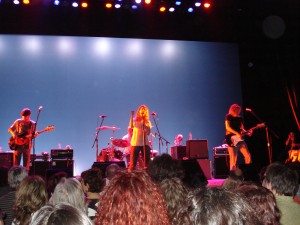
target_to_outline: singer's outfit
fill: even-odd
[[[246,143],[244,140],[242,140],[235,145],[237,146],[235,146],[226,138],[228,146],[229,159],[230,163],[230,170],[232,170],[236,168],[237,160],[238,156],[238,152],[240,151],[244,157],[245,162],[246,164],[250,164],[251,162],[251,156]],[[237,117],[230,115],[232,114],[227,114],[225,117],[225,121],[228,121],[229,125],[231,128],[239,133],[241,133],[241,129],[243,122],[243,121],[242,117],[238,116]],[[228,136],[230,137],[234,134],[226,133],[227,138]]]
[[[137,161],[141,152],[143,158],[144,160],[144,147],[145,145],[146,160],[145,165],[147,166],[150,160],[150,146],[148,138],[148,136],[150,133],[150,127],[144,124],[143,121],[133,121],[133,132],[131,140],[130,162],[129,170],[131,171],[136,168]]]
[[[30,137],[29,138],[25,138],[23,139],[24,143],[23,145],[16,145],[15,149],[14,150],[14,165],[20,165],[21,157],[23,153],[23,166],[26,167],[26,170],[29,171],[30,163],[30,152],[32,145],[32,141]],[[17,119],[11,126],[10,128],[15,132],[16,136],[16,137],[20,137],[22,138],[29,134],[32,134],[35,124],[35,122],[31,120],[29,121],[25,121],[21,119]]]

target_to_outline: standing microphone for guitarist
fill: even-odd
[[[232,170],[236,169],[237,165],[238,152],[240,151],[244,157],[245,163],[250,165],[251,161],[251,156],[246,143],[243,139],[242,134],[247,133],[250,137],[252,134],[252,130],[248,131],[245,130],[243,123],[243,119],[240,115],[241,111],[241,107],[237,104],[234,104],[230,106],[228,114],[225,117],[226,139],[226,141],[228,145],[228,150],[230,161],[230,170]]]

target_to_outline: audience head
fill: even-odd
[[[95,222],[96,225],[120,224],[141,225],[141,224],[154,225],[158,224],[163,225],[170,224],[167,212],[166,204],[160,188],[154,183],[146,172],[142,171],[135,171],[131,172],[123,171],[118,172],[104,189],[101,196],[100,195],[98,210],[98,215]]]
[[[47,182],[47,189],[49,198],[50,198],[54,191],[56,186],[60,181],[62,177],[68,178],[69,176],[67,172],[66,172],[61,171],[56,173],[51,176],[50,177]]]
[[[171,219],[173,225],[179,225],[190,224],[189,215],[187,211],[188,206],[187,201],[188,190],[181,180],[178,178],[172,178],[168,179],[165,179],[159,184],[164,195],[166,202],[167,205],[169,218]]]
[[[234,169],[236,170],[231,170],[227,178],[225,179],[223,184],[222,187],[230,190],[234,190],[242,181],[243,183],[244,178],[242,170],[238,168]]]
[[[295,196],[299,188],[299,182],[298,173],[287,166],[287,165],[280,163],[277,162],[269,165],[266,170],[265,175],[263,182],[263,186],[267,188],[272,191],[275,195],[294,196]]]
[[[190,201],[190,208],[189,206],[190,214],[191,224],[196,225],[200,224],[211,225],[217,225],[221,224],[232,225],[256,225],[260,224],[254,213],[253,209],[250,206],[241,196],[229,190],[223,188],[217,187],[209,187],[202,189],[196,189],[191,193],[189,197]]]
[[[18,186],[16,192],[16,197],[14,207],[14,213],[17,224],[28,225],[31,219],[31,215],[47,203],[48,199],[45,180],[38,176],[26,176]]]
[[[93,225],[93,224],[86,214],[72,205],[65,203],[59,203],[54,206],[50,204],[48,204],[44,206],[38,211],[33,215],[32,221],[29,225]]]
[[[242,182],[234,191],[240,194],[241,194],[254,210],[258,219],[260,220],[261,224],[266,225],[278,225],[280,224],[279,219],[280,221],[280,212],[276,204],[276,201],[275,197],[271,191],[266,188],[252,182]]]
[[[28,176],[28,172],[27,172],[25,167],[21,166],[14,166],[12,167],[11,167],[8,173],[8,183],[10,187],[15,189],[21,182],[24,178]]]
[[[90,170],[83,171],[81,174],[81,181],[82,187],[84,192],[100,193],[102,189],[103,184],[102,173],[100,169],[88,169]]]
[[[175,160],[168,154],[164,153],[164,154],[156,156],[149,164],[147,170],[148,173],[151,177],[154,182],[158,183],[165,179],[170,178],[177,177],[181,179],[183,179],[184,175],[184,171],[180,164],[177,160]]]
[[[73,178],[64,178],[64,176],[56,186],[54,192],[51,197],[49,201],[49,203],[55,205],[59,203],[68,203],[81,210],[84,212],[86,212],[84,196],[84,192],[83,192],[81,184],[77,179]]]
[[[111,180],[114,175],[120,170],[121,170],[120,166],[117,164],[113,163],[113,164],[108,165],[105,171],[105,175],[108,180]]]

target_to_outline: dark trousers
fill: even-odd
[[[131,170],[135,169],[140,153],[141,152],[144,161],[144,147],[142,146],[133,146],[131,147],[130,156],[130,163],[129,170]],[[146,157],[146,162],[143,163],[147,166],[150,160],[150,148],[147,144],[145,147]]]
[[[29,145],[17,145],[15,150],[14,151],[14,165],[20,165],[22,154],[23,156],[23,166],[27,169],[25,170],[29,171],[30,165],[30,150]]]

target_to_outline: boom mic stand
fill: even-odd
[[[269,160],[270,165],[272,162],[272,139],[269,132],[270,130],[274,136],[278,139],[279,138],[273,130],[269,129],[270,128],[266,125],[265,128],[267,144]],[[246,111],[250,112],[256,119],[262,123],[267,124],[258,116],[256,115],[254,111],[250,109],[246,109]]]
[[[31,138],[33,153],[33,157],[35,158],[29,160],[32,160],[33,164],[32,165],[33,171],[33,175],[35,175],[35,161],[36,157],[35,152],[35,135],[38,122],[40,114],[42,107],[41,105],[38,109],[38,111],[36,121],[33,128]]]
[[[92,146],[93,149],[96,143],[96,163],[98,160],[97,161],[98,157],[99,151],[98,139],[99,141],[98,137],[99,133],[101,129],[100,129],[104,121],[105,117],[100,117],[102,118],[100,126],[98,128],[98,121],[97,124],[97,131],[95,137],[94,142]]]
[[[155,114],[152,114],[153,119],[154,121],[158,136],[159,136],[159,142],[158,140],[159,146],[159,153],[161,153],[161,144],[163,147],[163,141],[162,141],[163,139],[166,143],[166,153],[168,153],[168,144],[170,144],[170,142],[168,141],[163,137],[162,136],[160,133],[159,129],[158,128],[157,120],[155,118]]]

